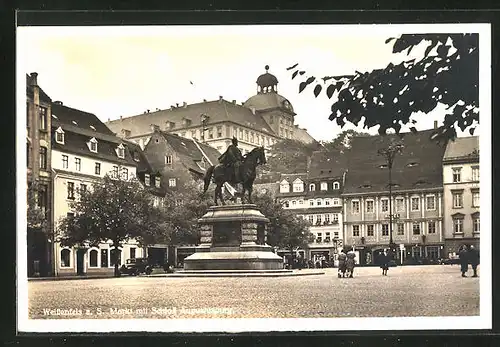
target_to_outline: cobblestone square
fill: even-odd
[[[479,315],[479,278],[461,278],[458,266],[439,265],[435,266],[414,266],[390,268],[387,276],[382,276],[379,267],[356,268],[354,278],[337,278],[336,269],[327,268],[324,275],[299,276],[295,277],[217,278],[124,277],[120,278],[52,281],[32,281],[28,282],[30,319],[87,319],[156,318],[161,319],[184,318],[322,318],[345,317],[386,317],[451,316],[470,316]]]

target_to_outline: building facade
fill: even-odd
[[[27,246],[28,276],[38,275],[47,276],[53,274],[51,247],[53,228],[52,230],[51,196],[52,192],[51,161],[51,99],[38,84],[38,74],[34,72],[26,76],[26,151],[27,185],[29,186],[36,182],[38,188],[36,202],[44,214],[47,221],[47,229],[27,228]]]
[[[471,137],[461,137],[449,142],[446,149],[443,160],[444,206],[444,226],[445,244],[446,252],[450,255],[456,254],[460,246],[465,245],[473,245],[479,250],[480,228],[480,191],[479,156],[479,139],[476,135]]]
[[[142,114],[129,117],[125,117],[105,123],[109,128],[119,136],[130,139],[143,146],[150,136],[150,128],[152,124],[156,126],[162,131],[175,134],[185,138],[198,140],[215,148],[220,152],[224,152],[231,143],[231,138],[236,137],[239,141],[239,146],[244,154],[259,146],[269,147],[283,138],[296,139],[303,142],[313,142],[314,140],[305,129],[300,129],[294,122],[295,113],[291,104],[286,98],[278,94],[277,89],[278,79],[267,71],[268,66],[265,73],[257,78],[257,94],[253,96],[243,103],[237,104],[235,100],[231,102],[224,100],[222,96],[217,100],[191,104],[184,103],[180,105],[172,106],[168,109],[151,112],[147,111]]]
[[[117,178],[119,174],[123,180],[137,176],[137,168],[141,166],[140,148],[136,145],[123,140],[115,136],[95,115],[64,106],[61,102],[57,101],[52,104],[52,135],[53,141],[51,161],[53,174],[53,193],[52,197],[53,211],[53,218],[56,230],[59,222],[62,218],[75,213],[69,204],[79,198],[79,193],[83,190],[92,189],[92,185],[107,174]],[[72,247],[65,247],[55,241],[54,245],[55,275],[113,272],[115,261],[121,266],[127,258],[141,257],[145,255],[145,250],[132,240],[118,249],[114,249],[111,241],[102,243],[95,247],[84,245]]]
[[[443,220],[443,195],[442,160],[445,148],[431,139],[432,130],[402,134],[402,138],[396,135],[360,137],[352,138],[348,158],[348,171],[342,196],[344,216],[343,225],[346,244],[354,247],[359,253],[360,264],[376,264],[379,253],[388,248],[392,231],[393,242],[400,246],[396,256],[399,262],[416,262],[428,260],[436,260],[444,255]],[[389,192],[389,168],[386,158],[378,154],[378,150],[387,148],[394,141],[403,144],[404,148],[400,154],[396,154],[391,172],[392,195]],[[391,207],[393,216],[391,229],[390,220]]]

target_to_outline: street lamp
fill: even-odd
[[[394,217],[392,209],[392,169],[395,157],[397,153],[401,153],[404,148],[403,144],[392,141],[387,148],[383,148],[378,150],[378,155],[382,156],[386,159],[387,165],[389,172],[389,227],[390,236],[389,247],[393,253],[396,247],[393,240],[393,217]]]

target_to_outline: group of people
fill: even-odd
[[[353,249],[349,248],[346,253],[344,249],[341,249],[338,258],[338,278],[343,278],[347,277],[349,278],[353,278],[353,274],[355,266],[355,261],[356,255]]]
[[[472,277],[478,277],[477,272],[477,267],[479,263],[479,253],[476,248],[472,245],[468,246],[464,245],[460,247],[458,254],[460,262],[461,268],[462,277],[467,277],[466,273],[468,272],[469,263],[471,265],[473,272]]]

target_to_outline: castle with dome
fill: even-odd
[[[265,65],[266,72],[257,78],[257,93],[242,104],[237,104],[235,100],[231,101],[224,100],[222,96],[217,100],[209,101],[205,100],[201,103],[177,105],[164,110],[158,110],[129,117],[121,117],[116,120],[109,121],[105,124],[117,135],[137,143],[143,148],[147,145],[155,131],[159,131],[205,143],[216,149],[222,154],[231,143],[231,138],[236,137],[239,141],[239,146],[244,154],[258,146],[263,146],[267,148],[282,139],[293,139],[306,143],[315,142],[314,138],[309,135],[306,130],[298,127],[294,121],[295,113],[289,100],[278,94],[278,78],[269,72],[269,66]]]

